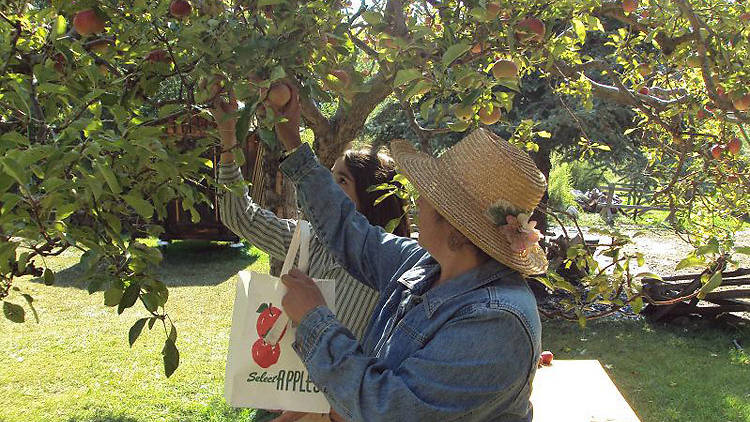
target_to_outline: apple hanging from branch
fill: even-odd
[[[80,35],[85,36],[103,32],[105,28],[105,24],[103,19],[99,17],[95,10],[91,9],[89,9],[78,12],[73,19],[73,25],[75,29]]]
[[[170,4],[169,10],[171,15],[176,18],[183,18],[189,16],[192,10],[192,6],[188,1],[184,0],[173,0]]]
[[[493,76],[497,79],[510,78],[514,79],[518,77],[518,68],[514,61],[502,59],[495,62],[492,68],[492,72]]]

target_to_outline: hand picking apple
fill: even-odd
[[[277,136],[279,140],[288,152],[299,146],[301,143],[299,131],[301,115],[299,100],[299,93],[297,87],[293,84],[283,80],[272,85],[264,102],[266,106],[271,108],[277,116],[283,117],[286,121],[277,124],[275,128]]]
[[[321,305],[325,306],[326,304],[321,292],[312,279],[298,269],[293,269],[287,274],[282,276],[281,280],[288,290],[282,301],[282,307],[291,321],[296,325],[311,311]]]

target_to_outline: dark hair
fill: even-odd
[[[359,200],[360,212],[374,225],[378,225],[385,228],[390,220],[404,216],[392,233],[403,237],[410,237],[408,215],[403,215],[405,202],[393,194],[376,205],[373,203],[386,192],[380,191],[367,192],[368,188],[374,185],[391,182],[396,173],[395,164],[392,158],[386,154],[370,148],[356,150],[349,150],[344,153],[344,163],[354,179],[356,193]]]

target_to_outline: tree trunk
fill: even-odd
[[[549,177],[551,169],[551,151],[546,149],[540,149],[537,153],[532,155],[532,157],[536,165],[544,176],[548,183],[548,187],[543,196],[539,204],[545,205],[548,203],[549,197]],[[537,210],[533,215],[533,219],[538,222],[536,228],[544,234],[547,232],[548,224],[547,215]]]

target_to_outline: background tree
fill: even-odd
[[[360,134],[370,113],[386,100],[399,103],[418,146],[427,152],[439,144],[435,139],[451,142],[476,125],[492,125],[528,151],[551,151],[559,140],[573,142],[590,157],[614,139],[631,143],[648,161],[646,171],[659,183],[656,196],[671,207],[670,223],[698,248],[688,263],[719,272],[733,251],[733,237],[748,206],[747,132],[748,114],[749,12],[743,3],[731,1],[653,0],[647,3],[608,1],[515,2],[506,0],[444,1],[383,0],[356,4],[318,0],[133,0],[7,1],[0,15],[0,176],[0,293],[6,318],[21,322],[33,307],[33,298],[13,286],[14,278],[31,273],[53,284],[55,274],[44,265],[44,257],[78,248],[91,293],[104,290],[104,302],[122,312],[139,301],[151,315],[132,326],[129,341],[135,341],[145,325],[161,324],[165,332],[164,360],[167,376],[178,366],[177,333],[166,311],[168,288],[152,273],[162,256],[136,240],[137,234],[158,235],[168,202],[178,197],[197,219],[196,204],[208,201],[194,186],[213,184],[200,169],[212,164],[201,155],[217,141],[164,130],[176,122],[195,126],[206,113],[211,94],[204,87],[218,78],[244,102],[239,112],[238,137],[243,142],[249,130],[257,130],[270,149],[267,170],[275,177],[272,165],[276,145],[272,128],[277,118],[270,110],[255,113],[281,80],[299,85],[304,125],[313,132],[315,152],[327,166]],[[617,257],[612,275],[597,266],[586,246],[570,246],[562,263],[580,268],[591,291],[583,296],[575,291],[566,312],[582,315],[587,303],[601,299],[620,306],[642,302],[637,276],[630,273],[628,263],[639,255],[621,253],[622,235],[611,233],[616,239],[609,253]],[[606,111],[632,109],[634,125],[617,138],[608,136],[626,123],[622,113]],[[553,269],[543,280],[552,288],[570,289]],[[563,117],[556,102],[564,101],[571,110]]]

